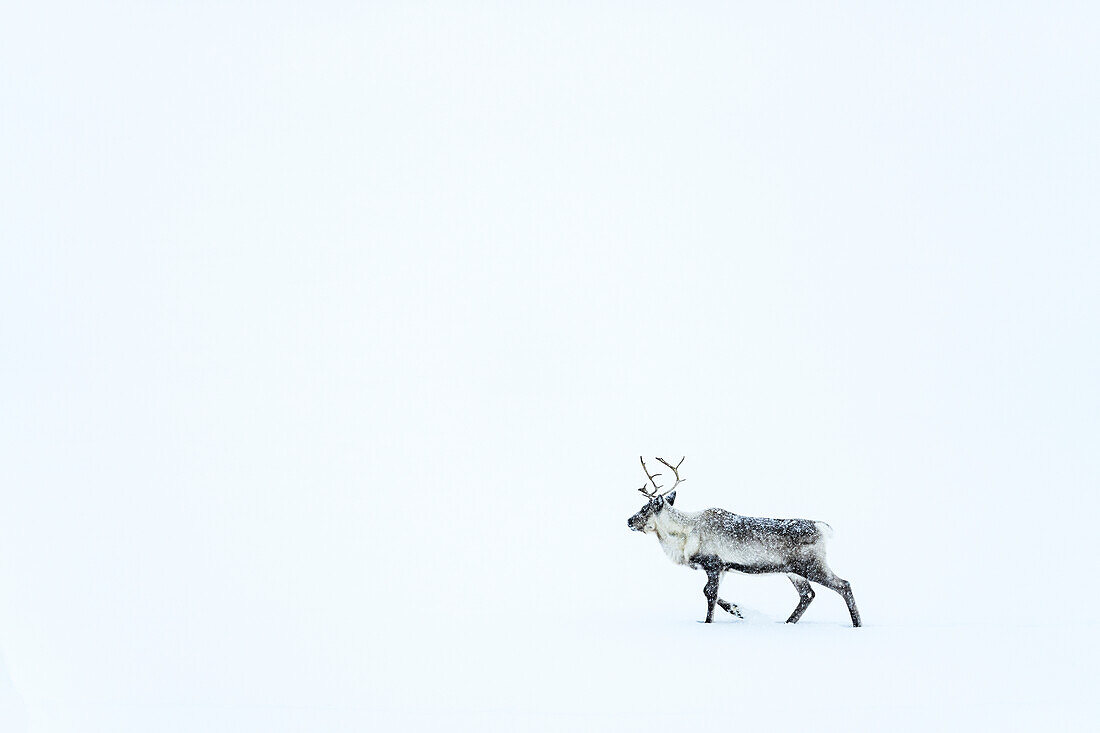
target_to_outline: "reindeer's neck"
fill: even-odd
[[[659,536],[666,535],[685,535],[691,528],[691,524],[686,516],[672,507],[666,506],[656,517],[656,525]]]
[[[672,561],[681,564],[686,564],[685,548],[692,525],[686,516],[671,507],[666,507],[655,517],[655,533],[660,544]]]

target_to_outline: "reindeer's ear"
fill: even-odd
[[[670,506],[673,505],[676,497],[676,491],[674,490],[664,497]]]

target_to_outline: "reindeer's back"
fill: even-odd
[[[746,545],[754,545],[766,547],[797,547],[817,544],[825,539],[827,526],[823,523],[805,519],[779,519],[743,516],[718,508],[711,508],[700,513],[700,532],[709,539]]]

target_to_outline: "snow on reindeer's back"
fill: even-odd
[[[775,519],[771,518],[743,516],[718,508],[710,508],[700,513],[699,518],[703,532],[717,538],[730,539],[745,543],[757,543],[765,545],[812,545],[830,537],[831,529],[827,524],[804,519]]]

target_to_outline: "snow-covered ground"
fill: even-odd
[[[1010,621],[906,625],[869,625],[858,632],[819,619],[790,627],[751,613],[747,622],[721,620],[707,628],[697,621],[641,618],[546,622],[463,625],[459,638],[417,628],[403,629],[367,652],[388,669],[371,683],[314,701],[147,703],[64,703],[39,705],[32,712],[38,730],[103,731],[155,729],[169,731],[353,731],[379,727],[395,730],[657,730],[688,725],[722,725],[781,730],[929,730],[1091,730],[1097,717],[1095,624]],[[332,675],[328,669],[285,673],[306,678]]]
[[[719,623],[703,630],[697,623],[634,618],[609,624],[568,623],[568,633],[472,656],[474,671],[465,660],[432,671],[432,700],[383,707],[382,716],[399,729],[403,719],[421,722],[451,720],[457,728],[554,730],[566,724],[584,729],[658,730],[685,725],[723,725],[776,730],[927,730],[931,729],[1088,730],[1095,724],[1098,708],[1094,692],[1099,677],[1090,663],[1097,651],[1095,625],[1007,622],[868,626],[856,635],[836,624],[814,621],[787,628],[766,618],[751,623]],[[476,641],[495,647],[501,643],[496,632],[487,632]],[[509,637],[524,640],[532,630],[515,630]]]
[[[0,643],[0,733],[711,729],[824,730],[1093,730],[1099,717],[1100,585],[1094,580],[1100,489],[1100,104],[1100,13],[1083,3],[867,3],[326,3],[23,3],[0,11]],[[831,567],[851,582],[867,627],[850,629],[842,600],[823,588],[799,625],[783,625],[797,598],[785,577],[727,577],[720,595],[743,606],[747,619],[704,625],[703,574],[672,566],[652,538],[628,531],[625,520],[641,506],[639,455],[687,456],[676,507],[829,522]]]
[[[325,492],[281,512],[262,511],[271,531],[251,523],[249,512],[213,515],[224,527],[204,539],[221,543],[244,527],[248,536],[214,551],[189,547],[171,550],[147,536],[138,544],[158,554],[144,570],[140,558],[104,571],[110,594],[87,587],[69,590],[65,607],[38,607],[36,617],[20,616],[8,600],[10,667],[35,731],[353,731],[378,726],[395,730],[554,730],[566,725],[584,730],[656,729],[675,724],[763,726],[774,730],[925,729],[1089,730],[1097,717],[1098,633],[1095,590],[1059,564],[1044,578],[1029,571],[1010,583],[1012,560],[1031,568],[1002,526],[957,520],[930,525],[930,545],[898,540],[921,529],[919,519],[899,517],[892,527],[872,526],[871,514],[837,507],[825,514],[837,528],[831,564],[852,582],[867,626],[853,630],[840,597],[821,588],[801,623],[781,624],[796,602],[796,593],[783,576],[726,577],[720,594],[744,607],[743,622],[716,611],[716,624],[704,625],[703,573],[672,566],[652,538],[628,531],[624,520],[636,507],[629,484],[630,470],[573,495],[555,494],[549,478],[523,484],[509,501],[502,478],[451,498],[447,512],[416,511],[413,499],[394,496],[423,480],[423,469],[408,467],[412,476],[355,501]],[[680,488],[685,508],[694,493],[730,495],[725,505],[737,506],[737,491],[708,485],[700,469]],[[1036,523],[1032,535],[1051,542],[1060,535]],[[42,590],[25,581],[29,597],[40,604]],[[497,497],[491,503],[472,495],[481,490]]]

